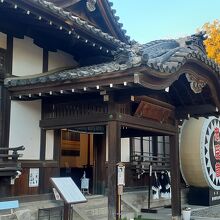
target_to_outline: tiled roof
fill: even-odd
[[[121,31],[128,41],[130,40],[130,37],[127,35],[126,34],[127,31],[121,27],[123,27],[123,24],[119,22],[120,17],[116,15],[116,10],[112,8],[113,4],[110,0],[106,0],[109,7],[111,11],[112,15],[113,19],[114,17],[115,22]]]
[[[124,47],[126,44],[123,42],[119,40],[97,28],[93,26],[86,21],[72,14],[72,13],[65,10],[57,6],[51,2],[43,0],[30,0],[33,2],[39,5],[45,9],[59,16],[64,20],[69,20],[75,24],[81,27],[82,27],[88,31],[93,34],[95,34],[111,43],[111,44],[115,45],[119,47]]]
[[[143,45],[136,43],[130,46],[127,44],[126,51],[119,48],[115,55],[115,61],[106,63],[73,69],[70,69],[58,71],[31,76],[9,78],[5,79],[5,85],[9,87],[18,86],[30,85],[42,83],[57,82],[68,81],[80,78],[97,76],[101,74],[105,74],[118,71],[123,71],[129,69],[133,67],[145,66],[151,68],[151,69],[165,74],[174,73],[178,71],[188,60],[193,60],[200,61],[207,65],[215,72],[220,73],[220,69],[218,65],[212,60],[207,57],[202,46],[197,42],[197,39],[202,37],[202,35],[198,36],[194,35],[183,39],[175,40],[163,40],[153,41],[149,43]]]

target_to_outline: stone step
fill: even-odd
[[[108,198],[104,196],[87,196],[88,202],[79,204],[73,205],[73,220],[106,220],[108,215]],[[57,207],[63,207],[63,201],[49,200],[42,200],[44,201],[24,202],[20,202],[20,208],[15,210],[15,214],[8,218],[0,216],[0,220],[38,220],[38,209],[41,209]],[[127,217],[127,219],[133,218],[135,213],[140,212],[141,208],[148,208],[148,195],[146,190],[144,191],[129,192],[129,193],[125,192],[122,197],[122,218]],[[155,201],[151,200],[151,207],[162,206],[161,201],[165,204],[169,205],[171,203],[170,200],[161,200]],[[56,216],[51,216],[50,220],[58,220]],[[184,192],[182,195],[182,199],[186,198]],[[46,218],[40,220],[49,220]]]
[[[108,215],[108,204],[107,197],[105,197],[103,196],[102,198],[94,199],[89,200],[90,203],[88,207],[87,205],[88,203],[74,205],[79,209],[82,210],[89,220],[106,220]],[[134,216],[134,211],[126,204],[122,202],[122,209],[123,217],[128,217],[128,220],[129,218]]]

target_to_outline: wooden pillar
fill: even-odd
[[[40,161],[45,161],[45,157],[46,145],[46,130],[45,130],[41,128],[40,146]],[[44,167],[40,167],[39,180],[39,189],[40,193],[44,193],[44,173],[45,169]]]
[[[180,220],[181,218],[181,195],[180,176],[179,156],[179,141],[178,132],[176,135],[170,136],[170,152],[171,172],[171,192],[172,198],[171,196],[172,212],[172,219],[175,220]]]
[[[70,220],[73,218],[70,217],[71,209],[71,205],[67,203],[64,203],[64,214],[63,219],[66,220]]]
[[[95,194],[105,194],[105,188],[107,184],[106,182],[105,184],[106,176],[106,163],[105,165],[106,159],[106,142],[105,135],[94,135],[94,159],[93,178],[93,190]]]
[[[116,207],[117,203],[116,198],[117,200],[116,183],[116,164],[120,161],[121,157],[121,150],[120,141],[121,133],[120,124],[116,121],[110,121],[108,124],[108,130],[107,128],[108,134],[108,220],[116,220]]]
[[[2,74],[0,77],[0,111],[1,109],[0,118],[0,143],[1,147],[9,147],[9,141],[10,121],[11,101],[10,99],[8,90],[4,87],[4,78],[8,77],[12,75],[13,52],[13,36],[8,34],[7,37],[7,47],[5,57],[5,63],[2,64],[5,66],[5,73],[4,70]]]

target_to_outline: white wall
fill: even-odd
[[[49,72],[50,70],[62,67],[72,67],[77,65],[76,61],[74,60],[72,55],[66,53],[58,50],[57,52],[49,52],[48,63],[48,68]]]
[[[14,43],[13,54],[13,65],[12,74],[16,76],[20,76],[31,75],[35,74],[42,73],[43,59],[43,49],[34,44],[32,39],[28,37],[23,38],[25,39],[20,39],[14,38],[13,45]]]
[[[54,143],[54,130],[47,130],[46,133],[46,144],[45,155],[45,159],[48,160],[53,160]]]
[[[6,49],[7,47],[7,35],[1,32],[0,33],[0,48]]]
[[[121,162],[129,162],[130,160],[130,139],[128,138],[121,138]]]
[[[40,158],[40,132],[39,121],[41,118],[41,100],[36,100],[38,101],[27,101],[29,102],[21,101],[12,101],[11,104],[11,114],[10,127],[9,146],[12,147],[16,147],[22,145],[24,145],[25,149],[23,153],[24,154],[22,158],[20,159],[25,159],[36,160]]]

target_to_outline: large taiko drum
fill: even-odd
[[[210,187],[216,190],[220,190],[220,134],[219,136],[220,128],[220,120],[215,117],[211,117],[207,118],[201,118],[197,119],[191,118],[185,121],[182,127],[180,137],[180,164],[181,170],[183,177],[188,185],[198,187]]]

